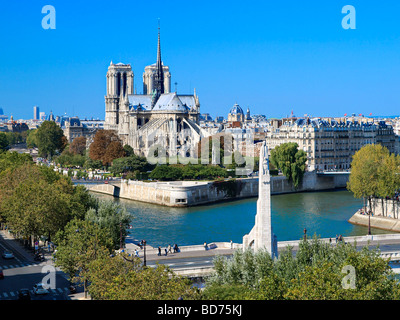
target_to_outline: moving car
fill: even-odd
[[[33,286],[33,290],[34,294],[38,295],[43,294],[47,294],[49,292],[44,286],[42,283],[39,283]]]
[[[29,289],[24,288],[24,289],[19,290],[18,297],[19,300],[31,300],[31,298]]]
[[[4,279],[4,274],[2,269],[0,269],[0,279]]]
[[[4,251],[3,252],[2,257],[5,259],[10,259],[14,258],[14,256],[12,252],[7,250],[6,250]]]

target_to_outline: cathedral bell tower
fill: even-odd
[[[121,63],[115,64],[111,61],[107,74],[107,94],[105,97],[106,110],[105,111],[105,129],[110,130],[118,130],[118,126],[120,122],[120,111],[128,111],[130,110],[121,110],[121,105],[126,106],[121,99],[133,94],[134,80],[134,75],[132,68],[130,64],[125,64]]]

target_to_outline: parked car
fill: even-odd
[[[18,297],[19,300],[31,300],[31,298],[29,289],[24,289],[26,288],[19,290]]]
[[[3,251],[2,257],[5,259],[10,259],[14,258],[14,254],[10,251],[7,250]]]
[[[42,283],[39,283],[33,286],[33,291],[35,295],[47,294],[49,291],[44,287]]]
[[[2,269],[0,269],[0,279],[3,279],[4,278],[4,274]]]

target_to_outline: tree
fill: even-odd
[[[36,143],[38,147],[39,155],[46,158],[62,152],[67,144],[67,140],[63,133],[63,131],[55,122],[51,121],[44,121],[41,125],[37,130],[36,135]]]
[[[89,157],[93,160],[100,160],[104,166],[109,166],[114,159],[120,158],[125,156],[125,152],[117,135],[111,130],[98,130],[95,135],[92,143],[89,150]]]
[[[155,169],[150,173],[149,177],[152,179],[163,181],[172,181],[181,180],[182,178],[182,172],[177,166],[169,165],[157,165]]]
[[[31,156],[29,154],[25,153],[19,154],[21,153],[13,152],[3,152],[5,153],[0,153],[0,176],[7,170],[11,171],[18,167],[22,165],[26,165],[33,164],[33,160]]]
[[[89,277],[89,265],[92,261],[106,257],[112,252],[112,241],[107,230],[103,229],[97,224],[93,222],[84,220],[74,219],[67,224],[64,229],[57,233],[55,242],[57,246],[57,251],[55,255],[56,262],[55,265],[61,268],[65,273],[69,275],[70,281],[75,282],[79,282],[84,284],[85,295],[86,295]]]
[[[37,134],[38,130],[37,129],[33,129],[28,131],[26,141],[28,149],[29,148],[33,148],[37,147]]]
[[[88,272],[90,283],[89,291],[93,299],[100,300],[177,300],[181,298],[185,300],[195,299],[199,298],[199,293],[197,289],[193,288],[189,279],[176,275],[166,265],[157,265],[155,268],[151,267],[146,267],[142,265],[139,258],[134,258],[130,262],[124,255],[118,255],[114,257],[107,257],[105,256],[90,263]]]
[[[93,203],[87,191],[82,189],[84,187],[75,187],[71,182],[69,178],[64,177],[47,167],[40,167],[34,164],[20,166],[12,170],[7,170],[0,180],[0,211],[1,215],[12,229],[26,238],[32,237],[36,239],[42,236],[52,237],[72,219],[76,216],[81,217]]]
[[[69,151],[67,147],[59,156],[58,156],[54,158],[54,161],[61,166],[66,167],[64,166],[71,167],[83,167],[85,164],[86,160],[85,156],[78,154],[74,154],[70,152]]]
[[[2,151],[6,150],[9,145],[6,134],[2,132],[0,132],[0,151]]]
[[[381,198],[381,202],[383,214],[384,214],[384,208],[383,201],[388,197],[393,198],[400,187],[400,156],[398,155],[392,154],[384,157],[382,165],[378,167],[378,173],[379,177],[377,189],[378,189],[377,195]]]
[[[108,166],[111,165],[114,159],[120,158],[125,156],[125,152],[123,148],[121,143],[118,141],[111,141],[109,145],[108,145],[105,153],[103,157],[103,164]]]
[[[291,247],[287,247],[276,260],[272,260],[265,250],[254,252],[250,250],[235,252],[231,260],[220,256],[214,262],[214,272],[206,281],[204,295],[205,299],[217,299],[226,298],[226,292],[236,291],[227,298],[240,299],[277,299],[310,300],[324,299],[337,300],[375,300],[379,299],[396,300],[400,298],[400,285],[395,278],[387,260],[380,257],[379,250],[365,247],[359,251],[355,245],[340,243],[335,246],[324,242],[315,236],[312,240],[302,239],[299,244],[299,248],[295,256]],[[346,273],[342,270],[348,270],[348,268],[354,270],[353,287],[346,286]],[[219,289],[224,288],[224,293]]]
[[[77,155],[81,155],[81,156],[85,155],[86,147],[86,137],[82,136],[74,139],[71,143],[69,147],[69,150],[72,154]]]
[[[127,212],[126,208],[119,204],[112,201],[100,201],[95,208],[90,208],[87,212],[84,219],[98,224],[102,228],[108,230],[113,243],[113,247],[117,249],[121,247],[125,241],[125,238],[127,234],[127,228],[133,217]]]
[[[307,156],[306,152],[298,149],[298,144],[293,142],[289,142],[280,145],[271,150],[271,155],[270,159],[271,163],[283,173],[294,186],[296,188],[301,184],[305,170],[306,166]]]
[[[370,211],[372,211],[372,199],[374,198],[392,195],[399,187],[399,178],[397,173],[399,173],[398,159],[393,156],[391,157],[388,149],[378,144],[376,145],[365,145],[353,155],[353,159],[351,165],[351,172],[347,186],[348,189],[353,193],[356,198],[363,198],[365,203],[366,198],[369,203]]]
[[[134,155],[134,152],[133,148],[129,145],[127,144],[123,146],[123,148],[125,152],[126,157],[130,157]]]
[[[114,174],[118,174],[137,171],[142,172],[146,172],[152,170],[155,166],[148,163],[146,158],[144,157],[139,156],[135,155],[130,155],[132,156],[115,159],[114,159],[110,168],[110,171]]]

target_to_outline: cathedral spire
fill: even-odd
[[[158,19],[158,40],[157,57],[157,69],[160,68],[161,68],[162,71],[162,67],[161,52],[160,35],[160,19]]]
[[[158,20],[158,39],[157,58],[155,79],[154,89],[155,89],[158,96],[164,93],[164,78],[163,67],[161,57],[161,53],[160,32],[160,20]]]

